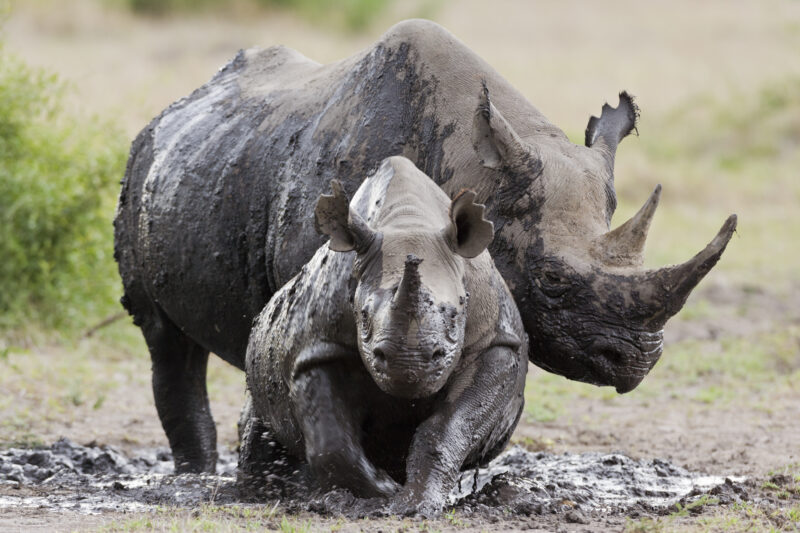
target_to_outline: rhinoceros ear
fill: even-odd
[[[538,158],[534,157],[530,149],[519,136],[508,122],[490,101],[488,89],[484,81],[478,107],[474,116],[472,139],[474,148],[480,159],[483,166],[497,170],[507,169],[511,170],[516,169],[524,170],[525,164],[529,162],[538,162]]]
[[[339,181],[331,180],[331,187],[334,195],[320,195],[315,210],[315,227],[318,233],[330,236],[329,248],[334,251],[343,252],[355,250],[359,252],[367,249],[374,238],[374,233],[359,215],[350,208],[348,199]]]
[[[612,172],[615,153],[619,142],[631,132],[636,130],[639,110],[632,96],[623,90],[619,95],[619,105],[614,109],[607,103],[603,105],[600,117],[590,117],[585,134],[585,146],[592,148],[603,148],[610,157],[610,165]]]
[[[464,189],[452,201],[449,214],[451,223],[446,231],[450,245],[454,252],[466,258],[474,258],[484,251],[493,240],[494,232],[493,222],[484,219],[485,205],[475,203],[476,192]]]

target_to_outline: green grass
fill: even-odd
[[[382,519],[366,519],[356,522],[346,520],[340,517],[328,517],[307,513],[296,515],[284,515],[277,502],[275,504],[255,505],[224,505],[204,504],[194,509],[163,507],[145,516],[141,515],[114,520],[102,527],[102,532],[141,532],[145,531],[184,532],[202,532],[206,531],[223,532],[278,531],[284,533],[307,533],[313,531],[338,531],[343,529],[347,531],[417,531],[432,532],[446,530],[457,530],[469,527],[451,511],[439,519],[425,520],[415,523],[408,519],[400,519],[395,517]]]
[[[139,516],[128,519],[116,520],[104,526],[100,531],[115,532],[164,531],[197,532],[213,531],[226,532],[261,531],[267,530],[288,533],[303,533],[309,531],[309,522],[300,522],[282,515],[280,520],[277,516],[277,503],[273,505],[224,505],[204,504],[193,510],[179,508],[163,507],[147,516]]]
[[[90,412],[100,410],[109,399],[119,400],[117,390],[121,383],[136,383],[144,391],[149,393],[149,378],[144,361],[145,351],[140,352],[136,358],[128,351],[118,348],[110,349],[106,341],[98,339],[85,341],[62,341],[59,345],[34,351],[12,345],[6,347],[0,375],[0,390],[4,391],[0,398],[0,447],[9,447],[21,445],[42,444],[40,434],[48,432],[48,428],[68,426]]]
[[[61,337],[28,349],[0,337],[0,414],[0,449],[18,446],[28,447],[50,443],[62,435],[80,442],[92,440],[92,435],[107,442],[149,446],[162,445],[161,440],[165,438],[158,425],[152,397],[150,363],[147,350],[138,328],[125,318],[101,330],[92,339]],[[208,369],[207,384],[213,412],[217,418],[220,447],[236,447],[236,423],[239,409],[244,398],[244,374],[212,354]]]
[[[730,506],[715,506],[711,511],[693,519],[688,517],[688,507],[664,517],[654,518],[649,517],[637,520],[628,520],[623,530],[627,533],[659,533],[676,532],[699,533],[724,531],[734,533],[738,532],[759,533],[795,532],[800,531],[800,504],[779,508],[772,508],[747,502],[734,504]],[[702,506],[709,505],[705,501]]]
[[[32,323],[51,329],[74,330],[119,308],[120,283],[113,257],[111,224],[119,181],[124,169],[126,142],[113,127],[90,118],[69,116],[58,107],[64,88],[54,76],[30,68],[0,48],[0,258],[0,330],[26,328]]]

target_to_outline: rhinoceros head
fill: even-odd
[[[497,231],[491,251],[514,295],[530,339],[530,359],[540,367],[571,379],[602,385],[612,385],[621,393],[634,389],[659,359],[662,352],[663,326],[682,307],[691,291],[717,262],[736,228],[736,215],[730,216],[707,247],[686,263],[652,270],[642,268],[645,238],[662,190],[659,185],[636,215],[610,232],[610,220],[617,204],[612,175],[617,144],[634,129],[638,112],[630,96],[621,92],[618,107],[604,106],[600,118],[591,117],[586,132],[586,146],[577,146],[549,131],[524,141],[491,102],[485,86],[476,115],[473,133],[474,147],[484,166],[497,171],[499,186],[485,193]]]
[[[493,224],[483,218],[484,207],[474,203],[475,192],[465,190],[452,201],[425,175],[404,158],[390,158],[371,180],[390,179],[378,211],[365,220],[350,206],[338,182],[332,181],[333,195],[320,196],[315,212],[317,229],[331,237],[329,248],[335,251],[357,251],[352,274],[356,284],[353,301],[361,357],[376,383],[385,393],[406,398],[428,397],[441,389],[460,359],[464,338],[468,297],[465,287],[465,258],[472,258],[483,252],[493,238]],[[368,181],[362,187],[374,185]]]

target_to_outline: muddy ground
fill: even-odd
[[[472,473],[464,473],[461,493],[441,518],[372,518],[365,522],[347,516],[347,495],[276,499],[259,505],[241,502],[235,491],[233,473],[236,455],[224,454],[217,477],[169,476],[170,459],[147,386],[147,361],[140,357],[133,370],[126,361],[112,373],[142,372],[118,378],[127,384],[96,409],[90,396],[66,419],[33,415],[30,429],[49,447],[36,453],[24,437],[17,440],[26,451],[7,450],[0,455],[0,530],[29,531],[204,529],[234,530],[263,527],[287,530],[477,530],[505,529],[553,531],[726,529],[733,523],[764,529],[797,530],[800,506],[799,427],[797,423],[800,380],[786,382],[753,369],[750,350],[716,344],[775,334],[776,322],[789,334],[787,350],[780,359],[787,377],[800,368],[800,290],[796,287],[781,296],[753,288],[711,285],[692,298],[687,308],[690,320],[679,318],[668,325],[665,357],[641,389],[625,396],[555,378],[531,366],[527,391],[528,409],[514,436],[514,445],[491,471],[481,471],[475,495]],[[732,394],[706,398],[694,377],[675,375],[668,358],[682,359],[681,346],[692,346],[691,356],[745,366],[756,383],[739,382]],[[243,385],[239,372],[216,361],[211,371],[212,406],[220,428],[220,446],[228,451],[235,446],[235,422]],[[24,356],[46,365],[49,358],[69,357],[54,348],[52,353],[29,352]],[[707,384],[725,376],[729,369],[699,369]],[[558,406],[539,399],[537,391],[560,398]],[[76,441],[55,441],[61,435]]]
[[[518,445],[512,447],[485,468],[464,472],[450,495],[449,512],[474,521],[495,522],[524,521],[533,515],[545,522],[560,519],[569,523],[590,524],[595,518],[637,515],[642,513],[665,514],[676,504],[690,506],[705,502],[711,494],[726,505],[751,500],[753,483],[742,477],[719,477],[693,473],[662,460],[634,460],[620,453],[564,453],[530,452]],[[251,503],[247,492],[238,489],[235,483],[236,454],[221,453],[216,475],[172,475],[171,455],[167,449],[145,450],[130,458],[113,446],[91,444],[83,447],[63,438],[50,446],[31,449],[10,448],[0,455],[0,508],[20,510],[24,509],[92,515],[114,512],[147,513],[163,508],[192,509],[209,503],[230,507]],[[307,513],[352,519],[362,518],[362,512],[354,510],[358,503],[347,491],[320,492],[314,489],[307,472],[299,471],[296,476],[281,477],[271,483],[275,494],[249,507],[267,506],[294,514]],[[368,514],[374,519],[386,514],[378,510]]]

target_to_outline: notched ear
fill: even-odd
[[[514,167],[530,156],[525,144],[502,115],[490,101],[488,88],[484,80],[478,106],[474,117],[472,139],[474,148],[480,158],[482,165],[488,168],[499,170],[505,167]]]
[[[474,258],[484,251],[494,238],[494,227],[492,222],[487,220],[484,215],[485,205],[475,203],[476,192],[464,189],[452,201],[449,213],[451,224],[448,230],[450,244],[454,252],[466,258]]]
[[[359,215],[350,209],[349,202],[340,182],[336,180],[331,180],[332,195],[320,195],[315,210],[315,227],[318,233],[330,236],[329,248],[334,251],[345,252],[354,250],[358,251],[366,249],[374,237],[374,233],[367,225]]]
[[[607,103],[603,105],[600,117],[591,117],[588,123],[585,134],[585,146],[592,148],[601,140],[613,157],[619,142],[632,131],[636,130],[639,113],[639,109],[634,100],[625,90],[619,94],[619,105],[614,109]]]

